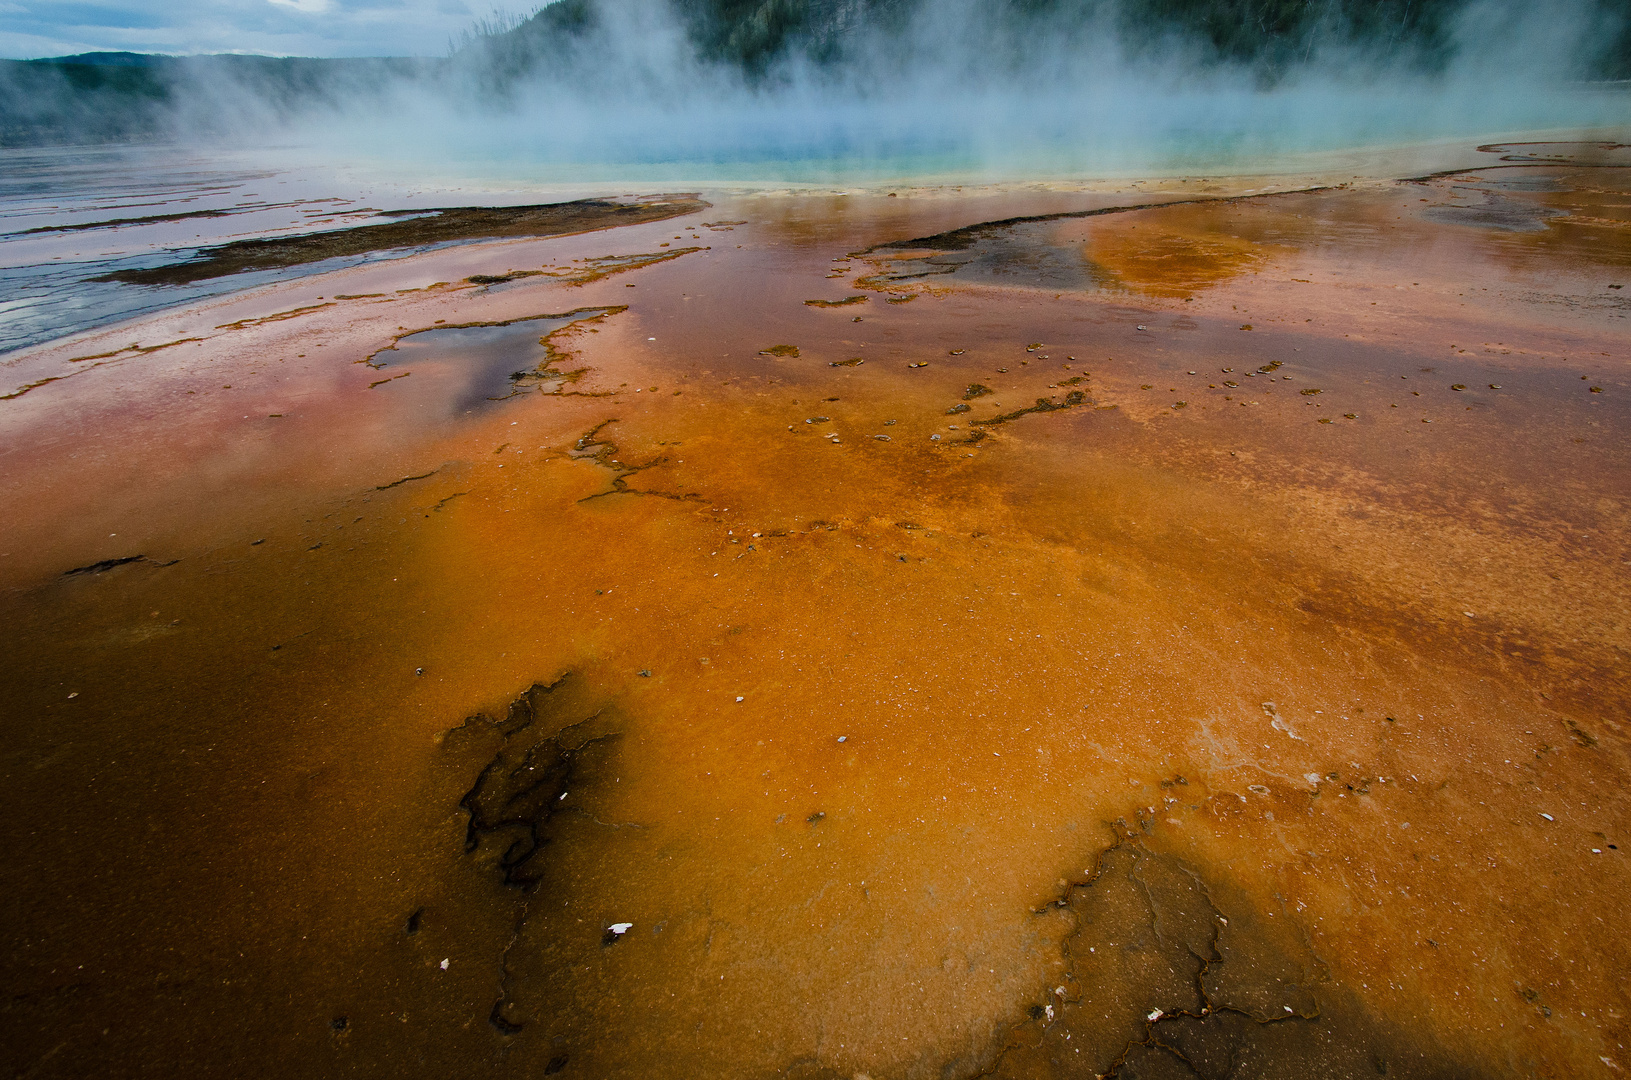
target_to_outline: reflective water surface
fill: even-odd
[[[1558,146],[1535,161],[1407,181],[1328,178],[1279,195],[1220,181],[1204,202],[1177,183],[1091,194],[1019,188],[951,196],[711,194],[701,214],[592,234],[459,247],[239,293],[8,356],[0,458],[7,957],[6,1056],[19,1076],[174,1074],[689,1076],[1608,1076],[1627,1067],[1628,567],[1628,175],[1617,158],[1583,164]]]

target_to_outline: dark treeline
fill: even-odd
[[[1433,72],[1456,60],[1458,24],[1463,36],[1486,16],[1490,35],[1500,35],[1500,6],[1479,6],[1484,0],[667,0],[694,59],[738,72],[748,81],[776,81],[796,62],[819,72],[907,64],[937,21],[956,25],[964,35],[962,56],[976,55],[988,75],[1023,69],[1038,54],[1058,55],[1093,36],[1113,35],[1125,55],[1137,60],[1180,56],[1186,65],[1243,65],[1266,84],[1338,54],[1345,62]],[[233,55],[178,57],[125,53],[97,53],[46,60],[0,61],[0,147],[162,140],[175,134],[271,124],[299,112],[367,104],[410,82],[448,95],[500,98],[541,81],[615,79],[622,75],[595,64],[595,51],[606,41],[641,32],[628,24],[640,0],[556,0],[522,21],[480,25],[443,58],[308,59]],[[1582,0],[1576,11],[1589,32],[1562,78],[1608,80],[1631,78],[1631,0]]]
[[[1475,0],[980,0],[956,11],[979,28],[995,62],[1018,58],[1028,43],[1036,52],[1089,27],[1096,33],[1113,32],[1132,56],[1178,46],[1201,63],[1247,64],[1269,80],[1336,47],[1354,56],[1430,70],[1453,60],[1452,24],[1468,12],[1476,20]],[[900,33],[930,0],[670,0],[700,57],[763,76],[792,55],[828,65],[860,52],[887,52],[890,41],[908,42]],[[518,25],[467,42],[464,52],[484,58],[496,79],[565,57],[585,32],[603,22],[606,10],[594,0],[557,0]],[[1607,80],[1631,78],[1631,0],[1587,0],[1580,14],[1599,30],[1570,77]]]

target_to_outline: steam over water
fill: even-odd
[[[835,189],[1228,175],[1370,175],[1380,154],[1397,147],[1384,171],[1401,175],[1442,161],[1441,146],[1496,141],[1520,132],[1586,133],[1613,128],[1631,111],[1631,89],[1584,78],[1619,24],[1586,2],[1534,10],[1495,3],[1459,7],[1431,53],[1313,34],[1292,57],[1274,65],[1222,61],[1185,36],[1135,40],[1107,14],[1054,23],[1002,21],[984,7],[937,0],[888,25],[859,19],[843,24],[836,53],[817,61],[794,49],[752,74],[704,55],[669,8],[603,0],[588,31],[478,40],[438,67],[316,71],[299,94],[228,66],[181,67],[148,121],[171,143],[167,149],[0,149],[0,350],[305,272],[306,268],[157,288],[89,280],[185,257],[214,243],[369,223],[368,211],[480,203],[512,204],[680,187]],[[54,92],[46,83],[24,95],[29,107],[46,109]]]
[[[475,116],[407,89],[378,117],[347,113],[289,119],[279,149],[144,148],[0,150],[0,350],[14,349],[117,320],[318,270],[403,254],[386,250],[291,269],[260,271],[177,286],[138,286],[91,279],[182,260],[223,242],[377,223],[372,212],[458,205],[512,205],[689,185],[747,191],[953,187],[1008,182],[1056,184],[1227,174],[1288,177],[1388,171],[1400,176],[1461,159],[1450,149],[1523,131],[1606,132],[1631,109],[1631,90],[1617,86],[1542,86],[1491,95],[1475,83],[1400,88],[1311,82],[1260,90],[1225,72],[1199,88],[1148,82],[964,96],[954,87],[866,97],[829,88],[684,95],[665,106],[649,100],[594,101],[572,92],[545,108],[514,101]]]
[[[918,6],[903,25],[854,24],[840,37],[836,55],[816,62],[795,51],[774,58],[757,74],[701,57],[686,31],[663,7],[604,0],[594,28],[568,40],[539,30],[527,51],[513,41],[471,45],[439,74],[337,93],[327,108],[279,114],[293,140],[414,170],[485,168],[497,177],[602,182],[742,181],[835,184],[933,179],[977,180],[1264,170],[1294,155],[1516,132],[1614,125],[1626,115],[1625,87],[1591,82],[1594,58],[1619,27],[1587,2],[1536,8],[1495,3],[1463,6],[1432,55],[1312,36],[1293,57],[1274,67],[1220,60],[1183,36],[1136,41],[1105,15],[1072,22],[1003,23],[989,7],[939,0]],[[244,114],[271,118],[250,92],[239,101]]]

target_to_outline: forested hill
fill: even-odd
[[[945,15],[980,35],[984,59],[997,64],[1018,60],[1083,34],[1114,34],[1132,56],[1178,49],[1190,62],[1248,64],[1267,78],[1339,51],[1350,61],[1399,63],[1428,70],[1453,60],[1455,24],[1487,18],[1491,35],[1501,34],[1499,7],[1468,0],[978,0],[949,6]],[[920,39],[902,33],[920,16],[919,29],[940,22],[933,0],[669,0],[700,56],[762,74],[792,55],[828,65],[861,52],[888,53],[890,44],[915,45]],[[482,56],[502,74],[523,69],[571,47],[588,29],[606,24],[609,12],[594,0],[557,0],[508,32],[477,37],[463,51]],[[1631,0],[1585,0],[1556,8],[1595,28],[1572,78],[1631,79]]]

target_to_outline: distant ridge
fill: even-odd
[[[158,66],[174,58],[165,54],[153,54],[129,52],[89,52],[28,62],[39,64],[70,64],[100,66],[128,66],[139,67]]]
[[[0,147],[150,142],[167,139],[182,131],[201,133],[236,125],[273,122],[296,111],[362,100],[413,80],[435,79],[443,73],[448,60],[424,58],[315,58],[228,54],[185,56],[123,52],[96,52],[46,59],[0,61]]]

